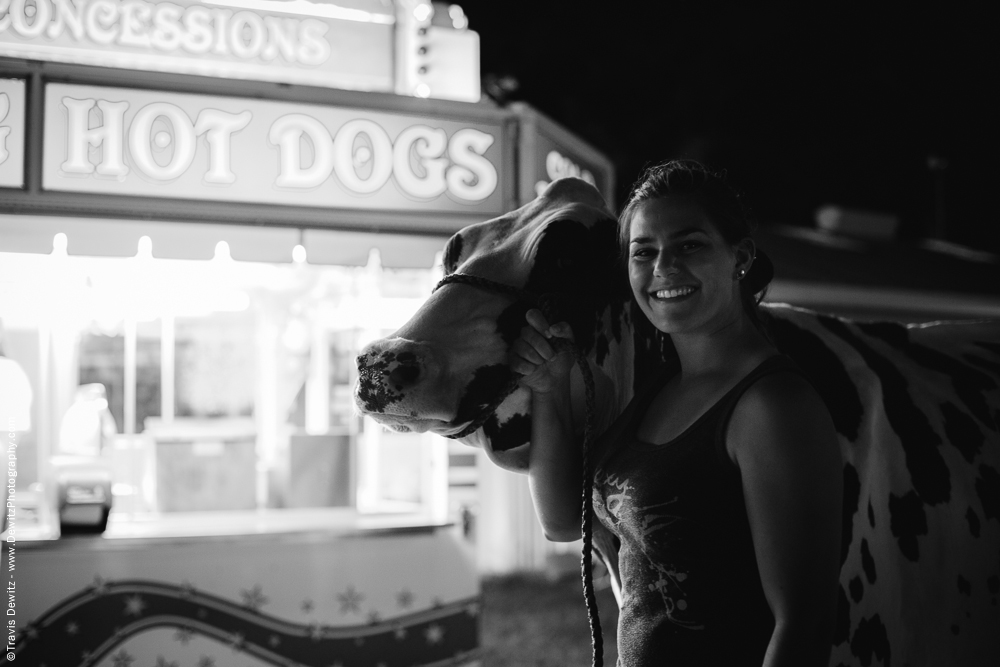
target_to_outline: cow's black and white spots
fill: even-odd
[[[859,323],[786,306],[767,306],[765,315],[777,347],[800,365],[827,404],[840,439],[843,461],[844,499],[841,587],[831,666],[1000,665],[1000,327],[1000,322],[926,324]],[[532,292],[541,298],[552,318],[568,320],[588,356],[597,382],[598,426],[602,429],[622,411],[638,385],[672,359],[672,348],[633,306],[616,243],[614,218],[593,188],[573,178],[554,182],[538,200],[499,219],[466,228],[449,240],[444,256],[445,271],[475,275]],[[518,336],[528,304],[507,295],[457,283],[438,290],[419,313],[392,337],[375,343],[361,354],[358,407],[395,429],[433,430],[451,436],[472,421],[504,380],[507,346]],[[515,470],[526,468],[530,423],[528,394],[519,390],[509,395],[465,441],[484,448],[497,464]],[[614,545],[596,532],[595,542],[615,573]]]

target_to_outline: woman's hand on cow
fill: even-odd
[[[521,385],[531,389],[531,430],[528,471],[530,491],[538,519],[547,538],[554,541],[571,541],[579,539],[581,522],[580,508],[581,476],[579,445],[574,436],[572,398],[569,377],[574,361],[572,346],[563,342],[573,340],[572,329],[566,322],[550,325],[540,310],[532,309],[526,313],[527,324],[511,347],[509,363],[513,371],[522,374]]]
[[[573,340],[572,330],[568,323],[561,322],[550,325],[540,310],[532,309],[526,313],[527,326],[522,328],[520,337],[513,343],[509,357],[509,363],[512,370],[522,375],[521,384],[536,393],[550,393],[566,380],[574,362],[571,345],[557,345],[555,339]]]

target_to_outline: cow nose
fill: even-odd
[[[434,377],[437,367],[433,363],[429,349],[425,345],[398,338],[378,341],[369,345],[357,356],[358,380],[356,387],[356,401],[364,413],[385,413],[392,410],[393,405],[408,398],[411,392],[420,390],[420,385]]]
[[[390,384],[398,391],[413,386],[419,382],[421,371],[420,366],[416,358],[413,354],[404,353],[397,356],[396,360],[398,365],[390,371],[388,378]]]

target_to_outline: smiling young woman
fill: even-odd
[[[839,565],[841,482],[840,453],[829,412],[793,362],[773,348],[757,311],[758,297],[773,275],[772,266],[751,240],[752,226],[739,198],[722,177],[692,161],[675,161],[649,168],[636,185],[619,221],[631,288],[639,308],[659,332],[670,337],[680,364],[641,391],[596,447],[612,451],[599,463],[592,488],[595,516],[617,537],[622,599],[619,621],[619,665],[826,665],[833,633]],[[539,311],[530,311],[520,339],[511,348],[511,365],[532,391],[532,432],[529,481],[539,519],[550,540],[572,540],[580,537],[580,467],[569,425],[569,357],[556,351],[548,339],[573,336],[565,322],[550,326]]]

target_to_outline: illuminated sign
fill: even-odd
[[[0,187],[21,187],[23,184],[25,124],[25,84],[23,80],[11,79],[0,79]]]
[[[597,187],[596,179],[591,171],[582,167],[570,158],[563,155],[557,150],[551,149],[545,153],[545,167],[544,172],[549,180],[539,180],[535,185],[536,194],[540,195],[551,181],[566,177],[574,177],[579,178]]]
[[[42,186],[46,190],[341,208],[432,211],[495,214],[503,211],[499,164],[504,163],[500,125],[436,119],[372,111],[255,100],[49,83],[46,87]]]
[[[393,10],[379,3],[375,12],[301,0],[175,0],[171,2],[146,2],[142,0],[0,0],[0,55],[134,69],[175,72],[296,83],[363,90],[392,91],[394,87],[393,60]]]

